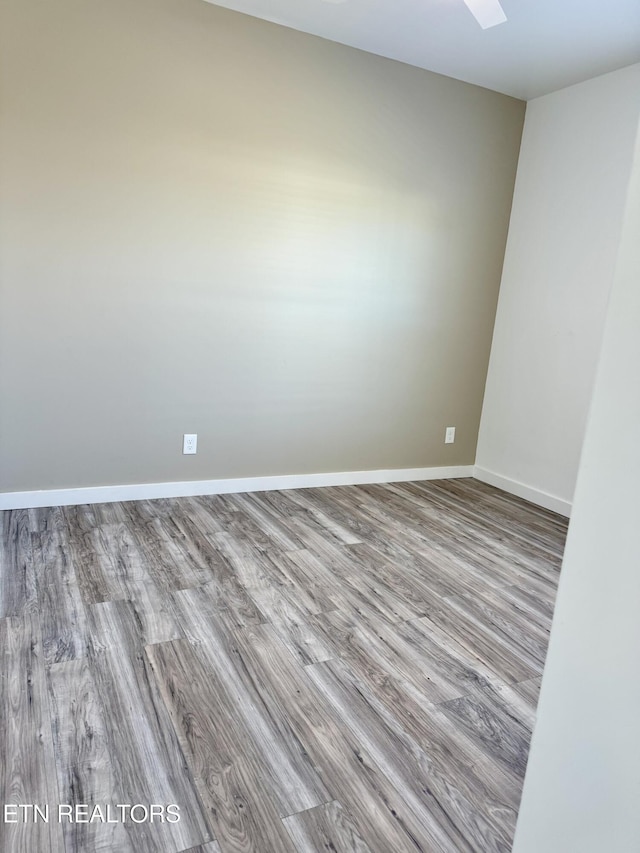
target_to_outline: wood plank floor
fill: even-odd
[[[490,853],[511,848],[566,533],[567,520],[473,480],[450,480],[0,512],[0,779],[2,803],[49,805],[49,822],[25,811],[14,824],[0,820],[0,850],[4,853],[133,853],[353,853]],[[143,809],[105,820],[106,807],[178,805],[180,820],[145,819]],[[93,821],[58,821],[58,804],[101,805]]]

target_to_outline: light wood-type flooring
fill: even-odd
[[[1,853],[109,851],[120,853],[417,853],[490,853],[511,848],[566,531],[565,519],[473,480],[316,489],[3,512],[1,518],[0,627],[0,798],[3,803],[49,805],[51,818],[0,824]],[[179,806],[180,820],[67,822],[57,821],[57,804]]]

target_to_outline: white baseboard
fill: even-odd
[[[77,488],[0,493],[0,510],[72,505],[193,496],[345,485],[369,484],[472,477],[474,466],[444,466],[440,467],[291,475],[143,484],[101,486]]]
[[[540,506],[558,513],[570,518],[572,503],[541,490],[475,465],[473,477],[481,481]]]

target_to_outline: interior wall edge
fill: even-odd
[[[346,472],[278,475],[274,476],[122,485],[111,485],[77,488],[0,493],[0,510],[7,510],[100,503],[250,492],[350,485],[376,484],[425,480],[472,477],[474,468],[470,465],[423,468],[394,469]]]

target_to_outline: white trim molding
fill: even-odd
[[[474,467],[470,466],[447,466],[427,468],[395,469],[352,472],[306,474],[142,484],[96,486],[76,488],[0,493],[0,510],[17,509],[166,498],[319,487],[329,486],[370,484],[473,477]]]
[[[475,465],[472,477],[542,507],[553,511],[570,518],[572,506],[571,502],[558,497],[536,488],[488,470]]]

